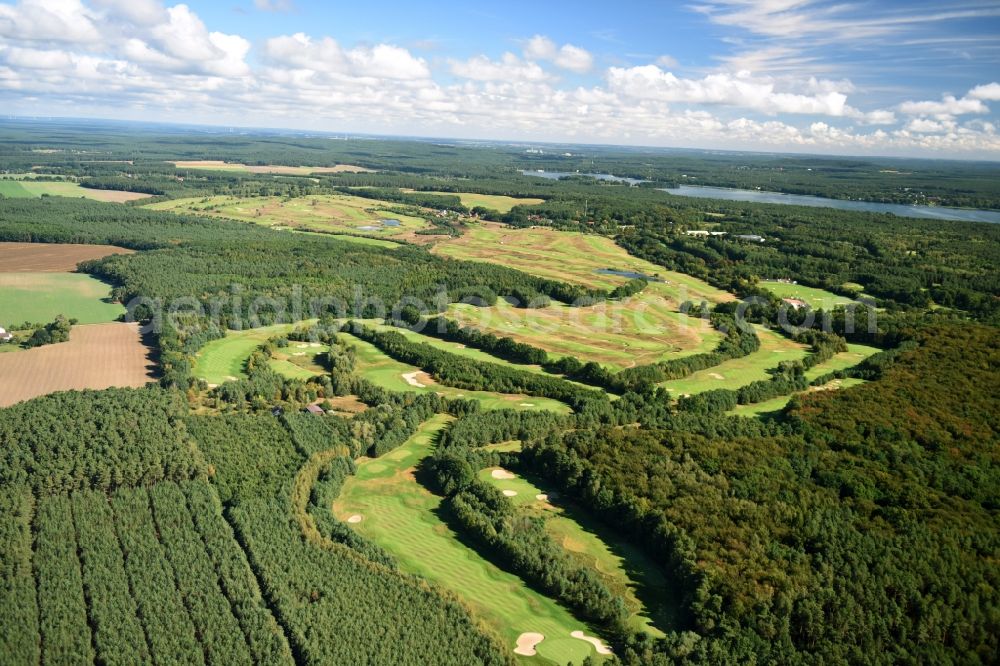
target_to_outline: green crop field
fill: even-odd
[[[87,274],[70,273],[12,272],[0,274],[0,325],[11,327],[25,322],[38,323],[50,322],[59,314],[76,319],[82,324],[102,323],[115,321],[126,309],[120,304],[107,301],[111,290],[109,285]]]
[[[760,326],[754,326],[761,343],[759,350],[743,357],[728,360],[716,366],[696,372],[685,378],[661,383],[661,386],[671,391],[674,398],[714,389],[727,389],[734,390],[756,381],[769,379],[768,370],[777,367],[781,361],[801,360],[808,353],[807,346],[796,343],[777,333]]]
[[[7,179],[0,179],[0,195],[10,198],[36,198],[45,195],[77,198],[82,197],[101,201],[118,202],[150,197],[148,194],[109,190],[86,188],[75,182],[63,181],[36,181],[29,178],[19,180]]]
[[[478,400],[485,409],[509,409],[532,410],[545,409],[562,413],[570,413],[569,407],[558,401],[542,397],[458,389],[436,383],[430,376],[415,367],[392,359],[372,344],[342,332],[337,335],[348,341],[355,347],[357,354],[356,372],[371,382],[388,390],[403,392],[433,392],[448,397],[472,399]]]
[[[378,459],[361,459],[356,476],[348,479],[333,506],[335,516],[344,522],[356,516],[361,518],[350,526],[377,543],[395,556],[404,570],[422,577],[457,595],[475,615],[487,624],[513,649],[519,635],[528,632],[542,633],[546,638],[537,646],[538,656],[518,659],[527,664],[554,664],[579,663],[595,651],[590,644],[570,636],[572,631],[588,629],[567,611],[550,599],[532,590],[518,577],[500,570],[462,542],[437,514],[441,500],[413,479],[413,469],[432,449],[433,436],[445,425],[449,417],[439,415],[426,422],[417,433],[402,446]]]
[[[300,230],[327,231],[390,237],[409,233],[428,226],[427,222],[421,218],[398,214],[389,210],[394,204],[366,198],[339,194],[307,196],[295,198],[214,196],[178,199],[150,204],[148,208],[247,221],[271,227]],[[379,220],[397,220],[398,226],[382,225]]]
[[[427,192],[421,191],[420,194],[426,194],[450,196],[458,196],[462,204],[468,208],[481,207],[497,211],[501,213],[507,213],[514,207],[520,205],[534,205],[544,203],[544,199],[525,197],[521,198],[499,195],[493,195],[459,192]]]
[[[498,301],[497,305],[486,308],[465,304],[453,304],[448,311],[448,316],[462,323],[544,349],[554,357],[573,356],[584,362],[593,361],[615,370],[713,350],[722,338],[707,322],[676,312],[675,303],[644,293],[623,301],[610,301],[592,306],[575,308],[556,303],[545,308],[533,309],[516,308],[504,301]]]
[[[525,514],[544,518],[547,532],[583,565],[599,573],[602,580],[610,590],[624,599],[629,612],[628,627],[636,631],[644,631],[655,636],[663,636],[662,628],[672,628],[676,622],[676,608],[669,583],[661,567],[637,548],[581,511],[567,505],[538,484],[519,475],[507,478],[511,473],[499,468],[481,470],[479,477],[503,491]],[[505,443],[499,450],[516,450],[516,443]]]
[[[35,196],[22,186],[21,182],[14,180],[0,180],[0,195],[7,198],[30,198]]]
[[[821,289],[782,282],[764,281],[759,283],[762,288],[766,289],[781,298],[797,299],[806,302],[814,309],[830,310],[837,306],[852,303],[853,299]]]

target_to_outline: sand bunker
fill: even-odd
[[[527,403],[521,402],[523,403],[519,403],[519,406],[526,407],[531,407],[536,406],[532,403]]]
[[[724,376],[718,373],[714,372],[710,373],[708,375],[714,379],[720,380],[724,380],[725,378]]]
[[[521,634],[517,640],[517,646],[514,650],[514,653],[523,656],[532,656],[536,655],[536,646],[544,640],[544,635],[540,633],[528,632]]]
[[[406,381],[408,385],[420,388],[426,387],[426,385],[418,381],[416,377],[420,374],[419,370],[414,372],[406,373],[402,374],[402,378]]]
[[[491,473],[492,478],[497,479],[512,479],[516,478],[516,475],[506,470],[502,469],[494,469]]]
[[[612,654],[611,649],[606,646],[599,638],[587,636],[583,631],[578,631],[571,632],[571,637],[586,641],[593,645],[598,654],[604,655],[608,655]]]
[[[347,522],[350,523],[354,524],[358,523],[362,521],[362,516],[358,514],[354,514],[347,519]]]
[[[535,495],[535,499],[539,501],[546,501],[549,499],[547,494],[543,493],[542,493]]]
[[[517,492],[513,490],[502,490],[503,494],[507,497],[513,497],[517,495]]]

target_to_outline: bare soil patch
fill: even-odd
[[[139,332],[138,323],[114,323],[73,326],[68,342],[8,353],[0,354],[0,408],[49,393],[63,390],[102,389],[113,387],[139,387],[154,379],[150,349],[143,344]]]
[[[75,272],[78,262],[102,258],[114,254],[126,254],[134,252],[128,249],[109,245],[65,244],[38,243],[0,242],[0,273],[9,272]]]
[[[146,193],[125,191],[121,190],[112,190],[93,188],[83,188],[86,192],[85,196],[90,199],[106,202],[120,203],[148,198],[150,198],[155,195]]]

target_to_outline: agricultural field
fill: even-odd
[[[463,205],[471,209],[477,207],[487,208],[502,213],[508,213],[514,206],[525,205],[535,205],[544,203],[543,199],[528,197],[516,197],[460,192],[426,191],[419,191],[423,194],[450,196],[458,196]]]
[[[801,300],[815,310],[821,309],[829,311],[836,306],[849,304],[855,302],[853,299],[821,289],[783,282],[771,281],[762,281],[758,285],[781,298]]]
[[[466,390],[455,388],[436,383],[432,377],[418,368],[395,360],[390,357],[373,345],[341,331],[338,335],[356,348],[357,355],[356,372],[369,381],[388,390],[400,392],[433,392],[446,397],[473,399],[479,401],[485,409],[551,410],[560,413],[570,413],[569,407],[561,402],[545,397]]]
[[[772,399],[756,403],[744,405],[738,405],[727,413],[730,415],[751,417],[764,415],[778,412],[785,408],[795,395],[801,395],[801,392],[789,395],[776,397]],[[835,379],[820,387],[811,387],[808,392],[820,390],[833,390],[844,389],[863,384],[865,380],[855,378]]]
[[[413,474],[418,463],[431,452],[434,435],[447,423],[449,417],[438,415],[427,422],[404,445],[377,459],[360,459],[356,476],[348,479],[332,508],[334,515],[393,555],[405,571],[418,575],[458,596],[476,617],[493,629],[513,651],[522,634],[538,633],[544,636],[533,657],[518,657],[522,664],[556,664],[577,663],[597,654],[591,644],[571,636],[574,631],[587,631],[587,627],[555,602],[529,588],[520,578],[499,569],[463,543],[438,515],[441,498],[429,492],[414,479]]]
[[[354,165],[344,164],[339,164],[332,167],[268,165],[246,165],[241,163],[227,162],[219,160],[189,160],[170,162],[180,169],[195,169],[265,174],[306,176],[312,174],[337,173],[358,173],[373,172],[373,170]]]
[[[23,272],[73,272],[79,262],[96,259],[115,254],[131,254],[133,250],[107,245],[35,243],[0,242],[0,273]]]
[[[793,361],[803,359],[809,351],[806,347],[762,326],[755,325],[755,329],[761,343],[759,350],[746,356],[728,360],[718,365],[694,373],[685,378],[664,382],[659,385],[670,391],[675,398],[715,389],[727,389],[734,390],[756,381],[769,379],[768,370],[776,368],[781,361]]]
[[[663,636],[662,628],[672,628],[676,623],[676,610],[669,583],[660,566],[634,546],[583,512],[565,503],[558,496],[529,479],[501,468],[492,467],[480,471],[479,479],[498,487],[525,515],[543,517],[547,533],[582,565],[599,573],[606,586],[625,601],[629,613],[628,626],[635,631],[642,631],[655,636]],[[493,450],[517,450],[517,443],[506,443]]]
[[[150,349],[143,344],[137,323],[110,323],[73,326],[69,341],[16,352],[0,354],[0,408],[5,406],[57,391],[76,389],[103,389],[111,387],[139,387],[154,379]]]
[[[617,370],[713,350],[722,337],[707,321],[679,313],[672,301],[644,293],[622,301],[609,301],[586,307],[571,307],[556,303],[544,308],[533,309],[517,308],[500,299],[495,306],[483,308],[468,304],[452,304],[446,316],[462,323],[544,349],[554,357],[573,356],[584,362],[593,361],[613,370]]]
[[[86,188],[74,182],[64,181],[45,181],[0,179],[0,195],[9,198],[36,198],[45,195],[77,198],[82,197],[99,201],[110,202],[123,202],[149,198],[151,194],[123,191]]]
[[[149,209],[170,211],[252,222],[273,228],[325,232],[337,232],[387,237],[406,235],[429,226],[422,218],[390,212],[394,204],[343,194],[330,195],[313,195],[295,198],[271,197],[246,197],[220,196],[183,198],[149,204]]]
[[[24,322],[37,323],[51,322],[58,314],[77,319],[81,324],[112,322],[126,311],[123,305],[109,301],[111,286],[87,274],[48,272],[0,272],[0,325],[10,328]]]

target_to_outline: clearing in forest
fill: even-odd
[[[771,292],[780,298],[795,301],[802,301],[815,310],[822,309],[830,312],[835,306],[845,305],[856,302],[852,299],[826,290],[786,282],[770,281],[761,281],[759,286]]]
[[[479,479],[497,487],[527,516],[540,517],[544,520],[546,530],[556,543],[561,544],[578,563],[596,572],[609,590],[624,599],[629,612],[628,627],[635,631],[643,631],[655,636],[663,636],[663,630],[675,628],[678,605],[669,582],[660,566],[627,539],[616,534],[583,511],[565,502],[555,493],[548,492],[535,482],[497,467],[480,470]]]
[[[789,395],[776,397],[766,401],[744,405],[738,405],[727,413],[736,416],[761,416],[775,413],[783,410],[794,397],[803,393],[796,393]],[[866,383],[863,379],[856,378],[834,379],[823,386],[810,387],[805,393],[822,390],[831,390],[846,389]]]
[[[306,231],[349,233],[388,238],[404,235],[429,226],[425,219],[392,211],[398,204],[343,194],[330,195],[312,195],[294,198],[280,197],[251,197],[217,196],[184,198],[149,204],[150,209],[168,211],[252,222],[273,228]]]
[[[75,326],[71,329],[69,341],[11,353],[0,354],[0,408],[5,406],[57,391],[76,389],[104,389],[112,387],[139,387],[154,379],[151,350],[143,344],[137,323],[110,323]]]
[[[487,624],[514,650],[523,633],[538,633],[545,638],[535,646],[537,655],[523,663],[546,664],[580,663],[589,655],[597,655],[592,645],[571,637],[573,631],[586,630],[585,626],[554,601],[534,591],[519,578],[498,568],[462,542],[440,518],[441,497],[431,493],[414,479],[414,471],[419,462],[432,451],[432,439],[450,418],[439,415],[426,422],[405,444],[377,459],[360,458],[356,476],[347,479],[339,497],[333,504],[334,516],[346,522],[357,515],[350,527],[374,541],[395,557],[404,571],[423,577],[458,596],[475,616]]]
[[[123,202],[148,198],[153,195],[145,193],[89,188],[84,187],[75,182],[65,181],[38,181],[29,179],[19,180],[6,180],[0,179],[0,195],[9,198],[37,198],[44,195],[77,198],[82,197],[99,201],[110,202]]]
[[[482,207],[502,213],[508,213],[514,206],[525,205],[535,205],[544,203],[544,199],[528,197],[517,197],[461,192],[427,191],[416,191],[404,188],[403,192],[416,192],[420,194],[447,196],[458,196],[462,204],[468,208]]]
[[[78,262],[98,259],[115,254],[128,254],[134,251],[110,245],[68,244],[41,243],[0,242],[0,273],[21,272],[75,272]]]
[[[207,342],[197,353],[193,370],[194,376],[205,381],[211,385],[217,385],[231,380],[247,378],[244,367],[247,360],[253,352],[271,338],[291,332],[296,326],[292,324],[279,324],[270,326],[239,331],[228,331],[225,337]]]
[[[0,272],[0,324],[9,329],[25,322],[44,323],[52,321],[59,314],[76,319],[82,324],[112,322],[126,311],[123,305],[109,301],[111,286],[88,274],[48,272]]]
[[[369,173],[375,171],[361,166],[340,164],[331,167],[270,165],[248,165],[217,160],[191,160],[187,161],[176,161],[170,162],[178,168],[230,171],[250,173],[305,176],[312,174],[335,173]]]

